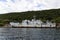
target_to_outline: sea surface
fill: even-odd
[[[52,28],[0,28],[0,40],[60,40],[60,29]]]

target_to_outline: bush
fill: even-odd
[[[55,19],[56,24],[57,23],[60,23],[60,17],[59,17]]]

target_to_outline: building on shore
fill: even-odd
[[[46,21],[46,23],[45,23],[40,20],[37,20],[34,19],[30,20],[23,20],[22,23],[16,22],[10,22],[10,25],[16,27],[56,27],[56,23],[51,23],[53,22]]]

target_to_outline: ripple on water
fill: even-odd
[[[56,39],[60,40],[60,29],[50,28],[0,28],[0,40],[7,40],[5,39],[10,40],[18,40],[22,39],[27,40],[56,40],[54,39],[58,40]]]

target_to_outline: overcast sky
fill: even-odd
[[[38,10],[42,10],[51,9],[60,8],[60,0],[0,0],[0,14],[11,12],[19,12],[26,11],[30,11],[34,10],[34,11]]]

